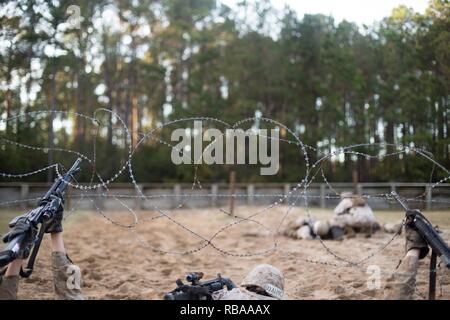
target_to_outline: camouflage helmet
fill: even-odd
[[[357,206],[365,206],[366,204],[366,202],[364,198],[359,195],[355,194],[352,192],[351,192],[346,191],[341,193],[341,199],[351,199],[352,201],[352,205],[356,207]]]
[[[243,280],[241,284],[243,287],[256,286],[260,287],[266,291],[266,293],[275,298],[280,299],[284,299],[284,276],[280,270],[271,265],[265,264],[260,264],[255,267]]]
[[[367,205],[366,201],[363,197],[359,196],[355,196],[352,200],[353,202],[353,206],[356,207],[363,207]]]
[[[318,221],[314,223],[313,228],[313,233],[318,236],[323,237],[327,235],[330,229],[330,226],[328,222],[326,221]]]

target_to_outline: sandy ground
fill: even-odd
[[[89,299],[161,299],[165,293],[175,288],[176,278],[184,278],[189,271],[203,271],[206,279],[215,277],[217,273],[230,277],[237,284],[251,268],[260,263],[270,263],[282,270],[286,279],[286,293],[292,299],[379,299],[383,297],[383,286],[388,275],[394,270],[402,255],[404,242],[402,237],[397,238],[384,250],[379,250],[392,238],[391,234],[379,233],[367,238],[362,235],[342,242],[330,241],[324,242],[336,255],[351,261],[357,261],[375,255],[357,267],[350,267],[326,251],[318,240],[295,240],[280,236],[274,237],[266,228],[273,230],[280,224],[286,211],[286,207],[277,207],[255,217],[255,221],[247,221],[237,224],[218,235],[212,242],[219,250],[209,246],[194,253],[182,255],[164,254],[153,251],[149,246],[171,252],[182,252],[194,249],[205,243],[166,218],[162,218],[140,224],[134,229],[119,227],[94,212],[76,212],[66,224],[64,233],[67,249],[72,259],[82,270],[85,293]],[[33,275],[21,282],[19,299],[53,299],[49,241],[45,239]],[[184,209],[170,212],[169,216],[208,239],[220,228],[236,220],[215,209]],[[421,261],[416,298],[421,300],[426,296],[428,287],[427,272],[429,258]],[[438,275],[437,292],[438,299],[450,299],[450,284],[448,272],[439,271]],[[381,269],[380,290],[368,287],[368,282],[373,284],[367,271],[368,266],[377,266]],[[108,218],[125,223],[133,221],[127,213],[110,213]],[[245,217],[263,208],[239,207],[236,214]],[[295,208],[289,214],[283,224],[305,214],[301,208]],[[330,216],[331,212],[316,211],[312,213],[322,219]],[[254,255],[272,248],[276,239],[278,248],[270,253]],[[140,212],[139,217],[155,217],[155,212]],[[380,220],[398,220],[400,213],[389,218],[383,216]],[[444,237],[450,241],[450,233],[445,229]],[[449,212],[441,212],[447,216],[443,221],[450,221]],[[141,242],[137,240],[136,233],[141,237]],[[233,256],[229,254],[250,256]]]

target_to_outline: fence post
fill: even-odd
[[[426,208],[427,210],[431,210],[432,208],[432,189],[430,185],[427,185],[426,188]]]
[[[136,197],[134,202],[135,208],[135,210],[141,210],[143,206],[143,201],[141,196],[139,192],[136,189]],[[140,191],[141,189],[142,194],[145,194],[144,191],[145,186],[141,184],[137,186],[139,187]]]
[[[21,191],[20,189],[21,195],[21,200],[23,200],[28,199],[29,195],[29,185],[27,184],[22,184],[21,187]],[[27,202],[21,202],[20,208],[26,208],[28,204]]]
[[[216,184],[212,184],[211,187],[211,205],[212,207],[216,207],[217,205],[217,199],[218,189],[218,185]]]
[[[173,208],[177,208],[180,203],[181,189],[181,185],[175,183],[173,191],[175,196],[174,198],[173,207]]]
[[[94,202],[96,207],[100,210],[104,210],[105,206],[105,198],[107,198],[103,196],[103,194],[105,191],[102,186],[101,186],[97,188],[97,194],[96,198]]]
[[[321,183],[320,186],[320,208],[325,208],[326,206],[325,198],[326,194],[326,185],[323,183]]]
[[[254,200],[255,186],[252,184],[248,184],[247,187],[247,204],[250,205],[250,206],[254,204]]]
[[[394,192],[396,192],[396,185],[393,183],[390,184],[390,189],[391,193]]]
[[[291,192],[291,185],[289,184],[285,184],[284,187],[285,204],[285,205],[289,205],[289,195],[288,197],[290,190]]]
[[[356,190],[358,195],[363,195],[363,187],[359,182],[356,186]]]
[[[393,183],[391,183],[390,186],[390,192],[392,193],[397,191],[396,185]],[[390,209],[391,208],[394,206],[394,202],[393,201],[391,202],[388,201],[388,205]]]
[[[230,173],[229,184],[229,192],[230,196],[229,207],[229,213],[232,217],[234,215],[235,205],[235,193],[236,175],[236,171],[232,170]]]

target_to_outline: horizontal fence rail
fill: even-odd
[[[122,183],[108,184],[108,190],[104,189],[91,190],[87,192],[81,190],[69,188],[66,206],[73,207],[83,210],[125,210],[124,205],[136,210],[151,210],[157,207],[163,209],[182,207],[188,208],[209,207],[219,207],[228,205],[231,197],[235,198],[235,205],[246,205],[265,206],[284,198],[283,204],[324,208],[333,208],[339,201],[339,193],[346,191],[353,191],[359,194],[365,195],[370,206],[375,209],[394,209],[399,207],[395,202],[386,200],[386,194],[395,191],[407,199],[411,208],[426,209],[450,209],[450,184],[442,184],[436,185],[424,183],[334,183],[329,185],[324,183],[311,184],[308,188],[306,194],[306,203],[301,193],[302,189],[291,191],[297,185],[293,183],[236,183],[234,193],[230,193],[229,185],[225,183],[207,184],[202,184],[201,188],[192,188],[192,184],[166,183],[143,183],[138,185],[145,197],[140,196],[132,184]],[[51,185],[47,183],[0,183],[0,208],[7,207],[16,207],[25,208],[32,207]]]

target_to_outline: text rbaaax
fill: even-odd
[[[270,305],[248,305],[226,304],[222,307],[192,306],[194,305],[187,304],[187,306],[183,306],[180,310],[180,315],[200,315],[207,316],[209,319],[214,313],[214,312],[227,314],[230,315],[270,315]]]
[[[232,315],[241,314],[270,314],[270,305],[255,305],[257,306],[249,305],[225,305],[225,314],[234,314]]]

